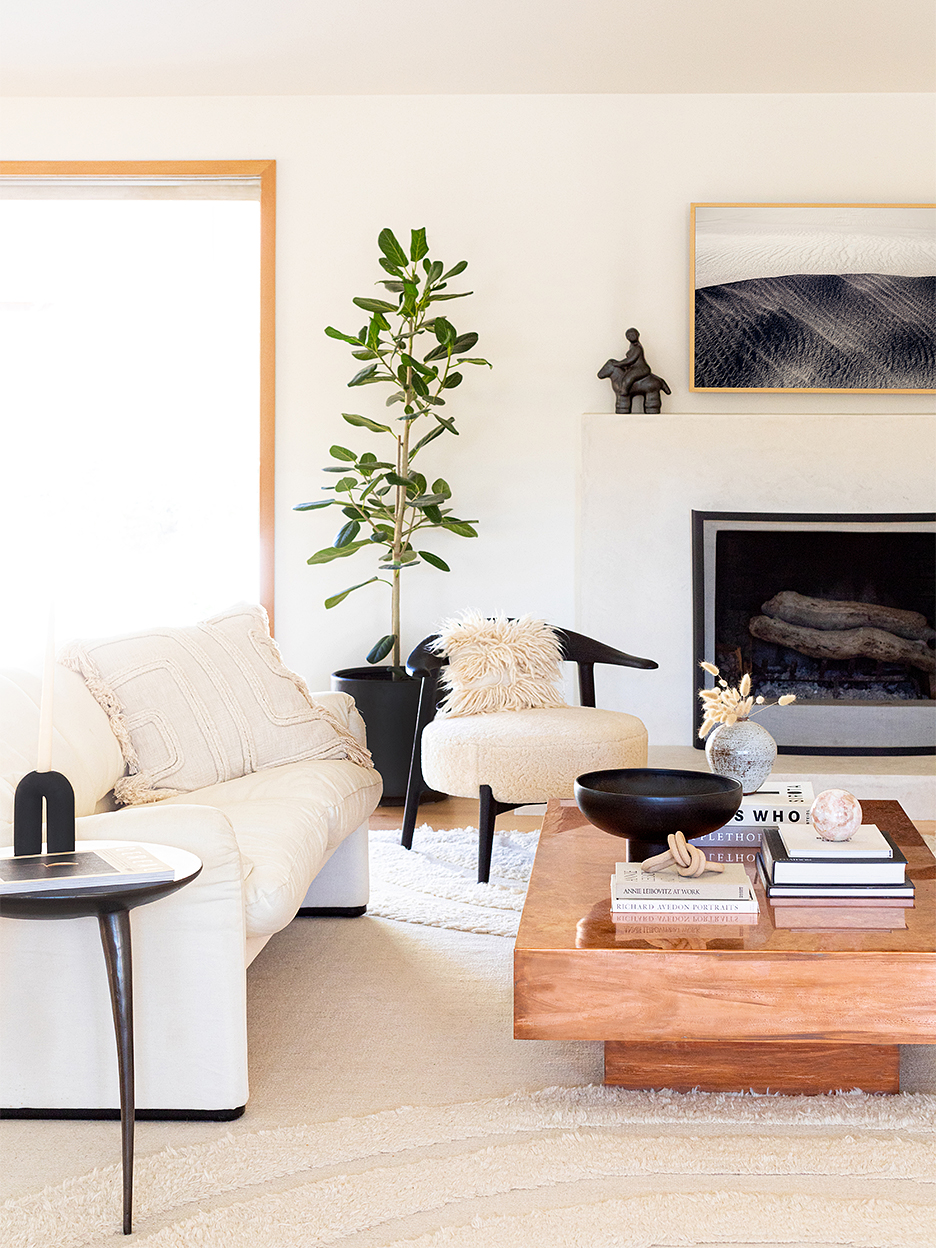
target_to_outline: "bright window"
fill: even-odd
[[[55,601],[57,639],[109,635],[151,625],[190,623],[241,600],[262,600],[260,517],[261,204],[248,179],[234,185],[231,199],[215,181],[204,199],[190,180],[178,199],[165,182],[131,184],[114,198],[116,183],[107,183],[103,199],[85,182],[70,196],[68,182],[53,181],[54,198],[21,197],[30,188],[13,178],[13,198],[0,198],[0,368],[4,397],[0,515],[0,570],[8,598],[0,620],[1,664],[34,663],[49,597]]]

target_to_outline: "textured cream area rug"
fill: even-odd
[[[136,1172],[136,1243],[151,1248],[294,1248],[327,1245],[436,1248],[649,1248],[653,1245],[754,1244],[862,1245],[871,1248],[932,1248],[936,1241],[936,1095],[885,1097],[843,1094],[822,1098],[650,1093],[586,1086],[555,1089],[460,1105],[397,1109],[360,1118],[237,1135],[140,1159]],[[75,1248],[113,1242],[119,1225],[120,1171],[114,1166],[7,1204],[0,1219],[0,1240],[6,1248]]]
[[[371,830],[370,839],[372,882],[368,913],[395,920],[463,931],[514,937],[516,933],[539,837],[539,832],[495,831],[490,883],[477,884],[478,828],[435,830],[425,823],[415,830],[412,851],[400,847],[400,830]]]
[[[812,1098],[632,1092],[600,1086],[601,1046],[584,1042],[522,1042],[511,1039],[511,941],[483,931],[515,925],[536,834],[501,834],[495,850],[496,887],[481,899],[474,878],[477,832],[438,833],[422,828],[411,854],[398,848],[398,833],[373,833],[372,869],[378,903],[397,919],[298,920],[273,939],[251,968],[248,979],[251,1097],[244,1119],[229,1123],[138,1123],[133,1240],[120,1236],[119,1133],[115,1122],[1,1122],[0,1179],[12,1197],[0,1209],[2,1248],[91,1248],[128,1243],[160,1248],[643,1248],[650,1246],[936,1248],[936,1075],[930,1050],[915,1049],[907,1086],[926,1089],[893,1097],[849,1094]],[[425,923],[430,906],[438,927]]]

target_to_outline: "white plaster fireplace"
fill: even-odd
[[[647,726],[652,746],[689,746],[693,744],[692,513],[924,513],[936,508],[936,418],[925,415],[688,415],[628,416],[604,414],[583,417],[579,485],[578,617],[582,631],[633,653],[658,660],[658,672],[602,669],[599,704],[637,714]],[[781,716],[794,708],[772,712]]]

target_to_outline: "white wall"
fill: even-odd
[[[460,328],[477,330],[494,372],[473,370],[451,405],[463,434],[433,443],[424,471],[450,479],[460,514],[481,521],[478,540],[440,539],[434,546],[453,566],[452,574],[415,570],[405,607],[404,644],[412,645],[444,616],[466,606],[539,614],[557,623],[575,624],[575,539],[577,443],[581,412],[613,411],[611,388],[594,375],[607,356],[623,351],[625,327],[638,326],[652,366],[673,388],[666,412],[786,413],[913,412],[932,410],[932,395],[694,395],[688,391],[689,204],[694,201],[927,202],[935,199],[936,129],[931,97],[914,95],[332,97],[34,99],[5,102],[1,155],[8,159],[276,159],[278,163],[278,433],[277,635],[288,661],[321,687],[334,667],[356,664],[387,625],[376,585],[326,614],[322,598],[372,574],[365,555],[322,569],[308,569],[304,558],[332,538],[331,518],[291,512],[291,505],[318,496],[330,443],[367,444],[339,418],[342,410],[383,413],[379,389],[345,390],[354,363],[345,349],[321,333],[327,323],[356,329],[362,316],[349,302],[375,281],[378,229],[426,225],[433,251],[449,262],[466,257],[473,298],[450,306]],[[623,634],[604,639],[634,649]]]

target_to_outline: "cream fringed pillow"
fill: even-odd
[[[122,804],[146,803],[194,791],[265,768],[306,759],[346,759],[372,768],[369,753],[322,707],[313,702],[303,679],[285,667],[270,633],[266,613],[261,606],[241,605],[191,627],[154,629],[125,637],[70,643],[58,660],[82,676],[92,694],[109,716],[111,727],[121,746],[129,773],[114,786],[115,799]]]
[[[448,657],[450,663],[442,669],[441,680],[448,691],[438,714],[445,716],[465,716],[505,710],[522,710],[566,705],[557,687],[561,679],[562,652],[555,632],[542,621],[528,616],[513,620],[500,616],[489,619],[477,613],[466,613],[460,619],[445,622],[433,647],[435,651]]]

